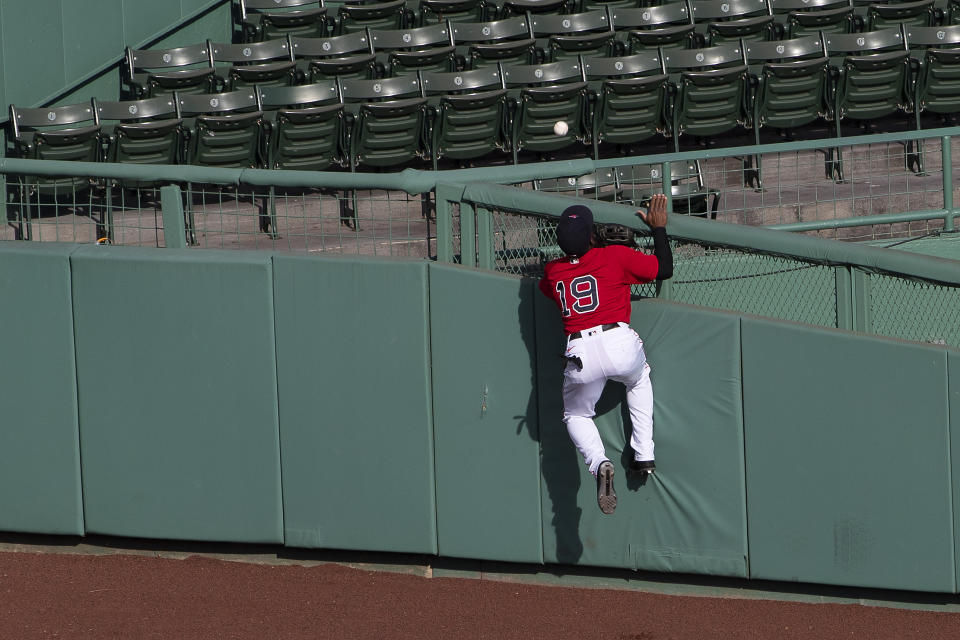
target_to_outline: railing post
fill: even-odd
[[[161,187],[161,203],[164,237],[164,247],[169,248],[186,248],[186,233],[182,193],[180,187],[174,184]]]
[[[834,267],[835,274],[836,316],[836,328],[850,330],[854,330],[855,324],[854,316],[855,318],[851,267],[842,265]]]
[[[477,231],[477,240],[478,262],[477,266],[483,269],[493,270],[495,267],[492,214],[488,208],[476,207]]]
[[[437,262],[454,263],[453,215],[452,203],[456,202],[462,204],[462,196],[464,192],[464,186],[457,184],[436,184],[434,191],[436,207],[437,241]]]
[[[870,312],[870,286],[869,277],[866,272],[855,267],[850,267],[851,275],[851,296],[853,316],[853,331],[868,333],[872,332],[872,320]]]
[[[667,197],[666,205],[668,215],[673,215],[672,178],[672,170],[670,162],[665,161],[661,163],[661,175],[662,191]],[[656,283],[656,294],[658,298],[667,299],[672,299],[672,294],[673,284],[671,280],[658,280]]]
[[[461,265],[475,267],[477,263],[476,251],[477,237],[474,206],[468,202],[460,201],[460,245]]]
[[[941,141],[942,161],[943,199],[943,203],[945,211],[944,226],[944,231],[954,231],[954,225],[953,182],[951,137],[947,135],[942,137]]]

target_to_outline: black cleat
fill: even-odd
[[[628,475],[639,479],[639,485],[644,486],[651,475],[655,472],[656,466],[654,460],[639,461],[631,459],[628,465]]]
[[[597,474],[598,502],[599,507],[602,513],[609,515],[615,511],[617,503],[617,499],[613,483],[614,469],[613,464],[608,460],[606,460],[599,465]]]
[[[641,461],[631,460],[628,467],[628,471],[635,473],[651,474],[655,472],[656,466],[654,460]]]

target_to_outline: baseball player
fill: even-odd
[[[546,263],[544,276],[539,283],[541,291],[558,305],[567,337],[563,389],[564,419],[569,435],[597,481],[599,507],[604,514],[614,513],[617,501],[613,484],[614,466],[606,456],[601,438],[593,419],[596,404],[608,379],[623,383],[627,390],[627,402],[632,424],[631,446],[635,455],[627,470],[640,475],[641,483],[655,470],[653,432],[653,397],[650,374],[641,339],[630,326],[630,285],[671,278],[673,270],[673,259],[666,231],[666,196],[658,194],[651,199],[648,211],[639,210],[638,215],[651,227],[654,243],[653,256],[624,245],[598,246],[591,209],[582,205],[572,205],[562,212],[557,229],[557,242],[567,256]]]

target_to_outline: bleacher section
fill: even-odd
[[[834,139],[822,147],[822,170],[804,159],[788,183],[822,192],[815,179],[831,187],[848,184],[855,165],[838,139],[856,134],[942,126],[960,112],[960,23],[952,8],[926,1],[891,4],[810,0],[685,0],[650,6],[619,0],[410,0],[373,3],[324,3],[317,0],[239,0],[234,3],[234,42],[204,41],[171,49],[127,49],[119,70],[121,94],[53,108],[10,107],[11,131],[6,156],[32,159],[318,171],[383,172],[522,164],[588,157],[598,160],[713,147],[733,147],[796,139]],[[701,215],[749,223],[751,210],[768,208],[762,190],[775,183],[782,222],[783,165],[755,151],[708,162],[684,156],[672,184],[674,212]],[[15,238],[24,237],[36,199],[87,199],[92,212],[104,197],[95,235],[112,239],[111,218],[127,189],[149,186],[151,181],[27,176],[9,179],[20,214],[13,227]],[[532,188],[598,195],[607,186],[616,201],[640,203],[651,191],[647,162],[533,181]],[[926,158],[917,138],[903,143],[902,171],[939,190],[940,159]],[[357,226],[357,194],[336,192],[340,220]],[[256,213],[259,230],[276,236],[275,190],[270,188],[270,204]],[[553,124],[566,121],[568,132],[557,136]],[[422,216],[430,216],[428,198],[422,198]],[[798,196],[796,222],[803,220]]]

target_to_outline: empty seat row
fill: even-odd
[[[358,0],[324,5],[323,0],[239,0],[234,4],[239,41],[248,42],[273,39],[289,35],[304,37],[326,37],[365,28],[409,28],[442,22],[485,22],[525,15],[566,15],[601,11],[625,15],[632,10],[671,4],[674,0],[478,0],[391,0],[376,2]],[[777,17],[779,28],[794,29],[795,33],[779,32],[776,37],[801,35],[800,31],[844,29],[853,30],[873,30],[887,26],[890,21],[908,21],[918,26],[954,24],[960,19],[960,0],[853,0],[769,0],[758,2],[694,0],[691,14],[695,22],[722,21],[762,16],[763,4],[768,15]]]
[[[125,97],[142,98],[169,92],[223,92],[257,84],[289,85],[314,82],[323,78],[384,77],[422,70],[455,71],[494,65],[534,64],[584,56],[608,57],[679,48],[699,48],[731,42],[789,39],[810,35],[859,32],[858,25],[874,31],[890,28],[931,26],[933,0],[921,0],[893,5],[870,5],[866,22],[855,21],[853,0],[694,0],[644,8],[613,7],[567,15],[531,14],[488,22],[447,22],[407,29],[368,27],[332,37],[310,37],[290,34],[274,39],[243,44],[207,42],[173,49],[141,50],[127,49],[122,70]],[[775,21],[774,3],[787,13],[784,23]]]

